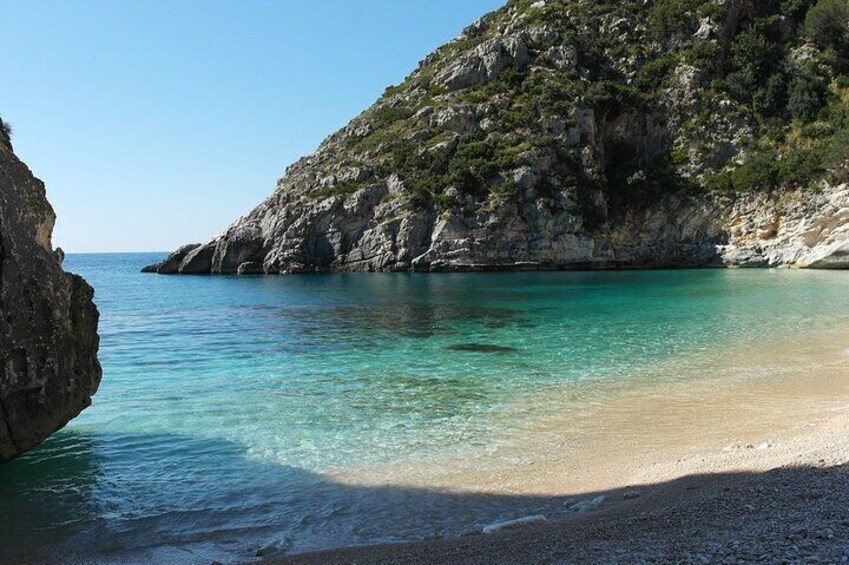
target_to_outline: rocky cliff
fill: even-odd
[[[402,85],[390,87],[372,107],[323,142],[315,154],[290,165],[272,196],[209,243],[184,246],[162,263],[146,269],[162,273],[291,273],[325,271],[436,271],[453,270],[753,266],[846,267],[849,242],[844,221],[849,213],[849,80],[844,73],[849,56],[849,3],[843,0],[649,0],[638,2],[583,0],[510,0],[507,5],[470,26],[456,39],[428,56]]]
[[[101,379],[101,369],[97,357],[99,341],[97,332],[98,312],[92,301],[94,291],[81,277],[63,272],[61,250],[52,250],[51,236],[56,215],[46,199],[44,186],[14,154],[5,124],[0,120],[0,179],[0,358],[3,362],[0,377],[0,462],[14,458],[35,446],[89,406]]]

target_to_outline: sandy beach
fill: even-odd
[[[688,383],[674,382],[623,392],[604,402],[591,403],[576,412],[538,421],[521,431],[529,441],[500,449],[486,460],[435,467],[389,466],[335,479],[353,484],[400,487],[468,495],[560,497],[572,512],[568,519],[486,535],[471,529],[466,536],[408,544],[345,549],[279,558],[273,563],[473,563],[670,562],[719,563],[744,561],[767,562],[846,562],[849,557],[849,370],[841,329],[836,328],[807,342],[773,344],[758,353],[731,353],[706,370],[704,379]],[[758,366],[783,367],[756,377]]]

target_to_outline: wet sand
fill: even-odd
[[[573,402],[561,403],[556,389],[545,391],[524,401],[529,404],[548,404],[554,415],[540,416],[515,431],[490,453],[443,459],[430,466],[415,462],[360,469],[332,475],[341,483],[371,486],[386,485],[470,492],[509,494],[561,495],[671,479],[687,471],[757,469],[788,440],[804,435],[849,408],[849,358],[845,350],[849,337],[849,327],[846,332],[833,331],[805,344],[779,343],[757,352],[737,352],[708,365],[686,367],[702,378],[633,387],[612,382],[576,409]],[[675,372],[685,363],[678,359],[654,372]]]
[[[401,464],[334,476],[339,482],[371,486],[388,485],[453,492],[570,497],[576,511],[564,521],[492,535],[481,535],[411,544],[347,549],[283,558],[280,563],[397,562],[617,562],[666,561],[721,562],[728,559],[849,561],[849,358],[845,353],[849,332],[835,328],[803,342],[790,339],[755,351],[717,352],[711,364],[686,366],[704,377],[638,387],[607,390],[578,408],[542,417],[523,427],[500,448],[479,458],[445,460],[434,466]],[[542,391],[538,401],[558,405],[556,391]],[[683,367],[680,358],[668,367],[670,373]],[[808,549],[802,542],[809,539],[817,541]]]

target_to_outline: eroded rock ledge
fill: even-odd
[[[732,267],[849,268],[849,185],[825,186],[818,192],[796,190],[735,196],[673,197],[650,209],[632,213],[606,229],[591,232],[565,193],[549,201],[532,201],[467,215],[405,210],[402,204],[390,198],[395,180],[361,190],[350,196],[338,196],[315,202],[285,200],[281,194],[275,196],[210,243],[184,246],[149,271],[167,274],[237,274],[366,271],[454,271]]]
[[[81,277],[62,271],[62,250],[53,250],[51,240],[55,214],[46,198],[44,186],[14,154],[9,137],[0,131],[0,315],[0,358],[3,362],[0,377],[0,462],[9,460],[34,447],[90,405],[92,396],[98,388],[102,373],[97,356],[99,341],[97,331],[99,315],[93,301],[93,290]]]

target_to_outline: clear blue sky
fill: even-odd
[[[269,195],[288,164],[315,149],[319,142],[371,104],[389,84],[398,84],[429,51],[457,35],[466,25],[502,4],[502,0],[94,0],[82,1],[0,0],[0,115],[13,126],[15,151],[45,183],[59,218],[53,241],[68,252],[168,250],[187,242],[207,240]]]

